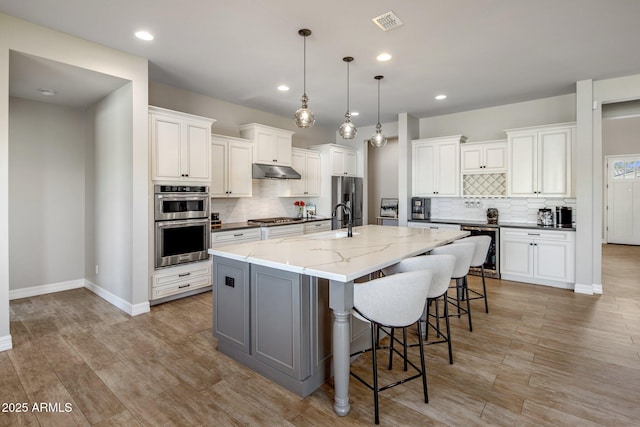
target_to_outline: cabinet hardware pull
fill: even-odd
[[[190,272],[186,272],[188,273],[184,273],[178,274],[178,277],[185,277],[190,275],[192,273]]]
[[[179,285],[178,288],[180,289],[190,287],[190,284],[187,284],[183,285]]]
[[[528,235],[535,236],[540,236],[540,233],[528,233]]]
[[[238,233],[240,234],[234,234],[234,237],[239,237],[245,235],[242,233]]]

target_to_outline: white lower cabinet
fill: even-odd
[[[500,271],[502,279],[553,286],[563,288],[572,289],[575,281],[575,231],[547,231],[536,229],[524,229],[506,228],[500,227]]]
[[[211,286],[211,261],[203,261],[175,267],[171,267],[160,270],[153,274],[152,279],[152,292],[151,299],[155,300],[171,296],[196,289]]]
[[[266,240],[270,239],[279,238],[302,235],[304,232],[304,224],[292,224],[290,225],[280,225],[276,226],[262,227],[262,240]]]
[[[261,227],[257,227],[253,228],[247,228],[235,230],[211,232],[211,247],[213,248],[227,245],[243,243],[261,240]]]

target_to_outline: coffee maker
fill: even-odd
[[[557,227],[572,227],[572,208],[565,206],[556,206],[555,211],[555,222]]]
[[[411,200],[411,220],[429,220],[431,211],[430,208],[430,199],[428,198],[413,197]]]

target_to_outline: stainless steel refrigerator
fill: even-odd
[[[359,226],[363,225],[363,178],[352,177],[332,176],[332,182],[331,195],[332,201],[331,205],[333,210],[337,204],[345,203],[350,209],[353,220],[353,226]],[[332,229],[346,228],[349,220],[349,215],[344,212],[342,208],[336,209],[336,215],[333,219],[332,224]]]

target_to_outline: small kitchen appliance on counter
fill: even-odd
[[[428,198],[413,197],[411,201],[411,219],[416,220],[429,220],[431,212],[430,205],[430,199]]]
[[[487,211],[487,223],[490,224],[498,224],[498,219],[499,215],[498,210],[497,208],[488,208]]]
[[[541,226],[553,226],[554,224],[554,216],[551,209],[548,208],[538,209],[537,220],[537,224]]]
[[[211,213],[211,227],[214,228],[220,227],[222,226],[222,222],[219,218],[219,213],[217,212],[213,212],[215,213]]]
[[[556,226],[561,227],[572,227],[572,208],[565,206],[556,206],[555,217],[555,222]]]

